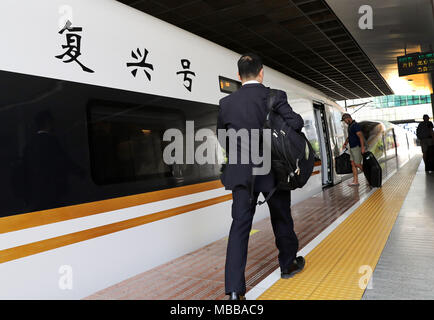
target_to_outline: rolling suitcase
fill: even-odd
[[[364,174],[369,183],[372,187],[381,187],[382,183],[382,169],[374,155],[370,152],[369,151],[363,154],[363,168]]]
[[[427,152],[427,160],[425,164],[426,166],[425,170],[428,171],[434,171],[434,145],[432,145],[428,147]]]
[[[348,174],[352,173],[352,168],[350,159],[350,155],[347,153],[343,153],[343,154],[335,158],[335,163],[336,173],[339,174]]]

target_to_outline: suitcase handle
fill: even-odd
[[[346,147],[341,153],[340,155],[342,155],[348,151],[348,147]]]

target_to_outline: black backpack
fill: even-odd
[[[264,125],[264,129],[271,129],[271,165],[277,184],[275,188],[269,193],[264,202],[258,202],[259,206],[268,201],[276,190],[284,190],[288,191],[303,187],[307,182],[311,176],[314,166],[314,151],[310,143],[307,139],[303,132],[295,130],[286,123],[279,113],[274,110],[276,90],[270,89],[267,99],[268,114]]]

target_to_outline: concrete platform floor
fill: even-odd
[[[434,274],[433,270],[434,264],[434,173],[425,173],[423,161],[422,161],[405,200],[373,275],[372,280],[363,297],[364,300],[387,300],[391,299],[398,300],[417,300],[434,299]]]

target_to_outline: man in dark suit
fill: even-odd
[[[248,164],[242,164],[240,160],[244,148],[238,138],[237,143],[237,162],[233,163],[228,152],[229,161],[225,166],[221,178],[222,182],[227,190],[232,190],[233,199],[232,214],[233,221],[231,227],[228,241],[225,271],[225,291],[231,300],[237,300],[244,299],[246,288],[244,273],[247,259],[248,241],[258,196],[261,191],[265,197],[276,185],[272,171],[265,175],[256,175],[254,181],[252,170],[254,165],[250,157]],[[232,94],[220,100],[220,109],[218,119],[218,129],[233,129],[237,132],[242,129],[246,129],[250,133],[252,129],[262,129],[268,113],[267,106],[267,98],[269,89],[262,85],[264,74],[263,66],[260,58],[254,54],[246,54],[241,57],[238,62],[239,77],[242,83],[242,87]],[[295,257],[298,250],[298,240],[293,228],[290,205],[290,192],[277,190],[267,202],[269,207],[272,225],[276,240],[276,245],[279,251],[279,261],[282,278],[289,278],[303,269],[305,262],[303,257]],[[294,112],[288,103],[286,93],[278,90],[275,100],[274,108],[294,130],[301,130],[305,123],[300,115]]]

